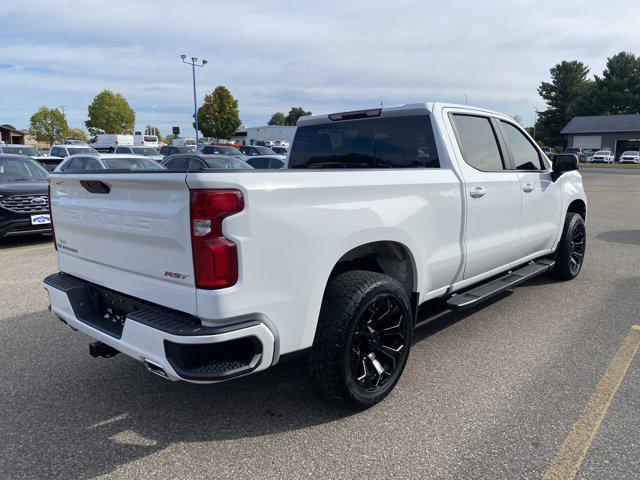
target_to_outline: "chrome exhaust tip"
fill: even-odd
[[[147,371],[148,371],[165,379],[169,380],[169,377],[162,367],[159,366],[146,359],[144,359],[144,365]]]

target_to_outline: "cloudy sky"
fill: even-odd
[[[549,68],[563,59],[578,59],[589,65],[594,73],[601,73],[607,57],[625,49],[640,54],[640,2],[628,0],[537,1],[345,0],[122,1],[0,0],[0,122],[26,128],[31,114],[41,106],[65,106],[70,126],[83,126],[88,105],[98,92],[107,88],[124,94],[135,111],[138,130],[150,121],[150,109],[156,105],[155,122],[166,135],[174,124],[189,129],[193,106],[191,70],[180,62],[180,53],[207,59],[209,64],[197,71],[199,101],[217,85],[226,85],[238,100],[242,122],[251,126],[265,124],[272,113],[300,105],[316,114],[369,107],[383,102],[387,105],[436,100],[464,103],[466,94],[471,104],[521,116],[527,126],[533,122],[534,110],[545,107],[535,91],[540,81],[549,79]]]

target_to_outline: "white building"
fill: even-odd
[[[237,141],[242,144],[249,145],[275,145],[290,144],[293,140],[297,126],[273,126],[247,127],[243,124],[235,133],[231,139]]]

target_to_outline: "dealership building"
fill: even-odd
[[[640,114],[630,114],[626,115],[590,116],[575,116],[560,132],[568,136],[567,146],[593,150],[610,149],[616,157],[628,150],[638,150],[640,146]]]

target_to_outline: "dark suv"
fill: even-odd
[[[0,154],[0,237],[10,234],[21,233],[47,233],[51,231],[51,222],[49,213],[47,171],[40,165],[28,157],[22,155]]]

